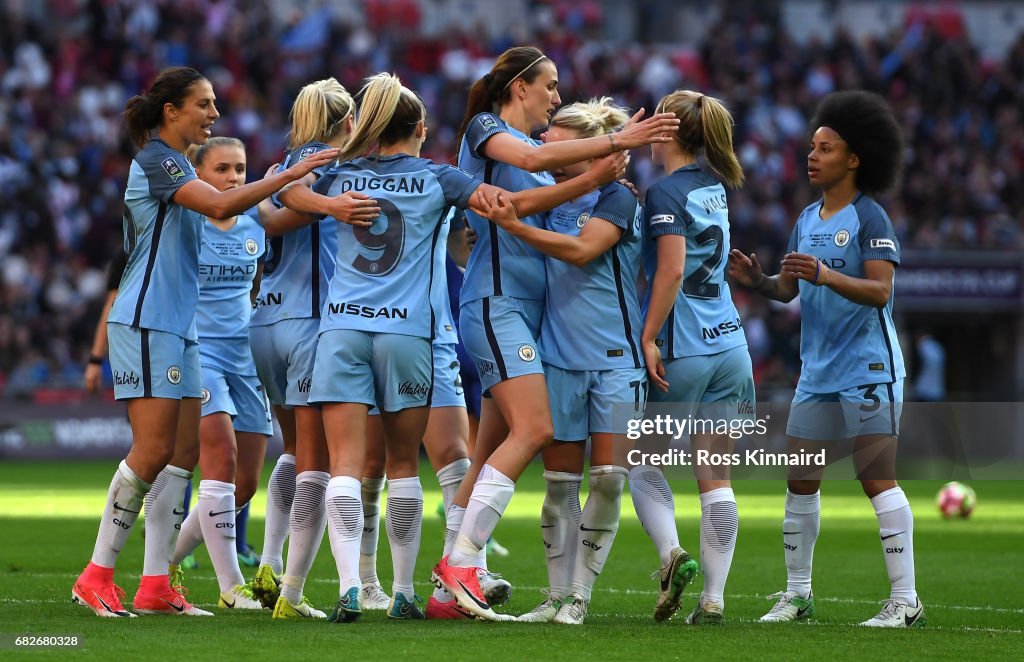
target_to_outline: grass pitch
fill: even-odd
[[[1024,630],[1024,589],[1019,568],[1024,557],[1024,482],[974,482],[980,505],[970,521],[942,521],[933,503],[940,482],[904,482],[914,511],[918,590],[926,606],[928,628],[903,631],[872,631],[853,626],[875,614],[889,592],[873,509],[854,482],[824,483],[822,523],[815,559],[816,618],[809,622],[769,625],[755,622],[771,605],[765,596],[786,586],[780,533],[785,487],[779,482],[738,481],[735,485],[740,517],[738,545],[726,593],[726,624],[719,628],[693,628],[680,622],[699,594],[701,577],[690,588],[680,612],[669,624],[655,624],[650,616],[657,587],[649,577],[659,562],[625,495],[621,529],[607,565],[597,584],[586,624],[582,627],[464,622],[388,622],[381,612],[366,613],[358,625],[332,625],[321,622],[272,622],[269,614],[216,611],[216,618],[192,619],[153,616],[134,619],[100,619],[69,601],[71,585],[90,555],[107,486],[116,461],[77,463],[6,463],[0,466],[0,644],[3,659],[67,658],[146,659],[173,655],[175,659],[318,659],[342,656],[349,659],[531,659],[565,657],[596,660],[725,658],[796,659],[1020,659]],[[546,577],[538,520],[544,490],[539,465],[526,472],[496,536],[512,552],[508,558],[491,558],[490,568],[505,575],[516,587],[505,612],[524,613],[540,601]],[[419,594],[429,596],[429,569],[440,555],[444,524],[434,510],[441,497],[429,468],[422,477],[426,493],[423,540],[417,574]],[[311,602],[328,611],[337,598],[337,577],[326,537],[306,588]],[[699,504],[693,482],[674,483],[681,543],[696,556],[698,551]],[[201,568],[186,575],[191,601],[210,609],[216,603],[217,589],[209,559],[202,547],[197,553]],[[143,540],[136,530],[118,562],[117,580],[127,591],[129,605],[142,567]],[[84,644],[75,649],[15,647],[15,634],[78,635]],[[263,492],[256,497],[248,535],[253,546],[262,546]],[[382,536],[378,574],[389,591],[391,571],[386,539]]]

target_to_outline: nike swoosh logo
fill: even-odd
[[[581,531],[592,532],[610,532],[613,530],[607,529],[589,528],[581,524],[580,529]]]
[[[879,538],[883,541],[896,536],[901,535],[905,533],[905,532],[906,531],[902,532],[891,534],[887,536],[882,536]]]
[[[184,514],[184,510],[182,509],[173,509],[172,512],[173,515],[182,515]]]
[[[788,532],[784,531],[783,534],[784,535],[793,535],[801,533],[801,531],[792,532]]]
[[[235,606],[235,601],[233,601],[230,603],[229,603],[225,600],[224,602],[226,607],[230,608],[234,608]]]
[[[486,602],[482,602],[475,597],[460,580],[456,579],[456,582],[471,599],[474,603],[478,605],[481,609],[485,610],[490,611],[490,606]]]
[[[799,617],[803,615],[810,608],[809,606],[807,607],[799,608],[797,612],[797,617]]]
[[[209,517],[214,517],[228,513],[232,513],[236,511],[234,509],[230,509],[228,510],[218,512],[210,511],[209,512]]]
[[[116,613],[115,611],[110,608],[107,604],[99,595],[94,592],[94,594],[100,603],[108,612],[112,613]]]
[[[411,605],[406,604],[402,604],[399,609],[400,615],[404,616],[408,615],[411,611]]]
[[[135,510],[131,510],[122,506],[115,501],[112,507],[116,510],[138,514],[141,511]]]
[[[863,417],[859,417],[859,421],[863,423],[864,422],[871,420],[877,417],[878,417],[879,414],[875,414],[875,415],[867,417],[867,418]]]
[[[912,618],[909,614],[905,614],[904,620],[907,627],[909,627],[913,625],[923,612],[923,610],[919,610]]]
[[[161,599],[161,600],[178,612],[180,613],[184,611],[184,606],[179,606],[166,600],[162,598]]]
[[[549,528],[553,528],[557,525],[551,524],[553,525],[541,525],[540,529],[541,528],[544,529]]]

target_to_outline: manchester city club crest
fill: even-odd
[[[590,217],[590,213],[585,212],[580,214],[576,220],[576,224],[578,228],[582,228],[586,224]]]
[[[167,378],[170,383],[176,385],[180,383],[181,377],[181,372],[179,366],[171,366],[167,371]]]
[[[256,255],[259,247],[257,242],[251,238],[246,238],[244,245],[246,252],[250,255]]]
[[[846,246],[849,242],[850,238],[850,234],[847,230],[843,229],[836,233],[834,237],[834,242],[837,247],[842,247]]]
[[[530,345],[523,345],[519,348],[518,353],[519,357],[524,361],[529,362],[533,361],[536,357],[536,351],[534,347]]]
[[[204,405],[208,404],[211,398],[211,393],[208,388],[203,387],[201,391],[201,404]]]

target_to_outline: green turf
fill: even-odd
[[[970,521],[942,521],[933,504],[939,482],[904,483],[916,512],[915,539],[918,589],[926,605],[928,628],[910,631],[868,631],[851,626],[873,615],[887,595],[887,581],[871,506],[854,483],[829,482],[824,485],[822,527],[815,558],[816,619],[809,623],[766,625],[753,622],[771,606],[763,596],[784,587],[785,574],[780,539],[784,486],[780,483],[742,481],[736,484],[741,533],[727,590],[726,626],[719,628],[689,628],[677,619],[657,626],[650,617],[656,585],[648,576],[659,563],[626,498],[618,540],[594,594],[586,625],[578,628],[550,625],[431,622],[389,622],[378,612],[353,625],[331,625],[320,622],[272,622],[268,613],[219,613],[212,619],[150,617],[128,620],[103,620],[69,602],[71,584],[90,556],[100,510],[115,462],[72,463],[7,463],[0,466],[0,633],[75,634],[84,638],[84,647],[76,650],[15,650],[17,657],[148,658],[158,653],[182,660],[213,658],[317,659],[329,656],[358,660],[411,657],[425,659],[586,657],[592,660],[717,658],[806,659],[835,658],[884,659],[1020,659],[1024,630],[1024,592],[1020,578],[1024,532],[1024,499],[1021,482],[975,482],[980,507]],[[546,577],[537,519],[544,487],[538,466],[526,473],[497,535],[512,556],[492,559],[491,568],[504,574],[516,586],[508,611],[520,613],[539,603]],[[417,589],[426,598],[430,568],[440,554],[443,526],[434,509],[440,498],[433,475],[423,474],[427,495]],[[337,579],[329,544],[325,540],[306,590],[313,603],[327,609],[336,601]],[[700,507],[692,483],[675,484],[681,541],[696,554]],[[216,601],[216,585],[207,555],[199,550],[200,568],[186,576],[193,601],[207,608]],[[142,564],[142,539],[135,531],[120,560],[117,580],[132,596]],[[248,537],[258,549],[262,543],[262,493],[256,500]],[[390,562],[386,541],[381,545],[379,571],[389,589]],[[682,612],[692,607],[696,595],[688,593]]]

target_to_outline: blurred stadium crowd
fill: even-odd
[[[120,248],[122,192],[133,151],[124,134],[120,114],[128,97],[141,91],[162,67],[193,65],[213,81],[222,117],[214,133],[241,137],[248,146],[250,180],[281,158],[287,127],[287,112],[297,90],[308,81],[334,75],[352,90],[369,74],[390,69],[421,94],[432,117],[426,157],[450,161],[455,153],[454,134],[463,114],[466,89],[507,46],[525,43],[539,45],[559,66],[562,102],[609,94],[628,107],[652,109],[662,95],[676,88],[696,88],[724,99],[736,118],[736,149],[747,172],[747,186],[730,197],[733,246],[753,252],[774,272],[797,213],[814,199],[804,168],[809,119],[819,98],[834,89],[867,88],[886,95],[902,120],[908,140],[903,186],[884,202],[905,248],[1021,250],[1024,238],[1024,34],[999,62],[982,60],[960,21],[911,20],[891,35],[859,41],[842,31],[827,43],[812,39],[799,44],[784,30],[777,14],[749,2],[728,10],[699,44],[625,45],[601,41],[603,13],[599,2],[533,1],[530,18],[504,34],[463,23],[423,30],[422,0],[354,0],[344,3],[306,2],[288,12],[272,0],[56,0],[46,3],[0,1],[0,322],[0,389],[7,395],[27,394],[39,386],[77,386],[104,294],[104,264]],[[798,371],[798,321],[795,307],[771,307],[740,292],[737,296],[760,388],[791,386]],[[632,177],[642,191],[655,175],[645,153],[633,153]]]

